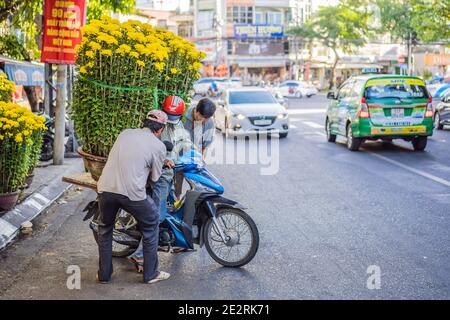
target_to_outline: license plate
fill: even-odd
[[[424,126],[410,126],[408,127],[392,127],[372,128],[371,130],[371,134],[408,134],[421,133],[425,133],[426,131],[426,127]]]
[[[269,119],[261,119],[259,120],[254,120],[254,124],[257,125],[269,125],[273,122]]]
[[[403,118],[404,116],[404,109],[398,108],[394,108],[396,109],[391,109],[391,117],[394,118]]]

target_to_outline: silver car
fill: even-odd
[[[258,133],[278,133],[281,139],[288,135],[289,127],[289,116],[285,107],[282,106],[267,89],[254,87],[244,87],[242,88],[234,88],[225,90],[218,102],[218,107],[215,116],[216,127],[220,130],[227,136],[232,135],[246,135]]]

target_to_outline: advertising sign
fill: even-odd
[[[283,37],[284,33],[284,29],[283,25],[258,24],[239,24],[234,26],[234,34],[235,38],[279,38]]]
[[[85,20],[85,0],[45,0],[44,5],[44,22],[43,43],[41,61],[56,64],[75,64],[75,46],[80,43],[82,38],[80,29]]]
[[[235,55],[259,55],[263,56],[284,55],[284,48],[283,43],[237,43],[236,46],[236,50]]]
[[[438,65],[436,66],[450,65],[450,54],[426,54],[425,57],[425,64],[428,65]]]

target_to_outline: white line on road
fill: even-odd
[[[288,114],[292,115],[301,114],[316,114],[325,113],[326,111],[326,109],[289,109],[287,110]]]
[[[373,152],[362,148],[364,151],[376,157],[392,164],[400,167],[406,170],[426,178],[438,183],[439,183],[448,187],[450,187],[450,181],[448,181],[439,177],[433,175],[418,169],[415,169],[397,161]]]
[[[313,128],[323,128],[323,126],[314,122],[306,121],[303,122],[303,123],[308,126],[309,126]]]
[[[290,124],[290,128],[297,129],[298,127],[296,125]]]
[[[406,170],[421,176],[448,187],[450,187],[450,181],[441,178],[421,170],[413,168],[402,163],[384,156],[373,152],[363,148],[360,149],[363,150],[367,153],[372,155],[380,159],[385,161],[402,168]],[[323,127],[313,122],[303,122],[306,124],[314,128],[321,128]],[[317,132],[318,135],[326,136],[326,134],[322,132]]]

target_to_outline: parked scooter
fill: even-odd
[[[240,204],[235,201],[223,197],[224,188],[220,183],[205,167],[200,153],[195,150],[191,150],[181,157],[180,161],[173,170],[182,172],[183,176],[190,186],[182,200],[168,206],[161,206],[159,238],[159,249],[169,252],[173,247],[189,250],[194,249],[194,244],[205,246],[211,257],[220,264],[227,267],[240,267],[245,265],[253,259],[258,249],[259,243],[259,233],[255,223]],[[135,251],[139,244],[141,235],[137,228],[137,221],[128,213],[122,210],[117,214],[115,227],[113,233],[113,256],[120,257],[126,257]],[[90,226],[93,231],[94,237],[98,242],[98,226],[99,208],[97,200],[92,202],[83,210],[88,212],[83,220],[91,219]]]
[[[53,157],[54,147],[55,129],[55,125],[54,118],[50,117],[47,115],[42,113],[41,115],[45,117],[45,125],[47,128],[43,135],[43,142],[40,159],[42,161],[50,161]],[[64,145],[67,147],[70,143],[70,138],[69,121],[66,116]]]

